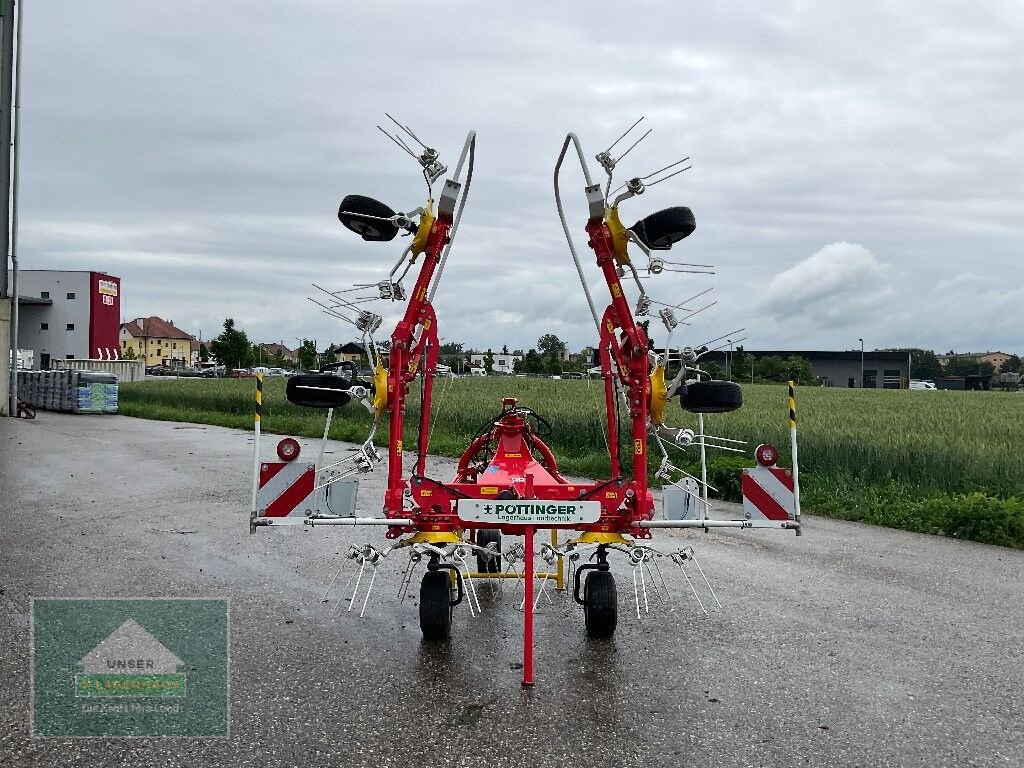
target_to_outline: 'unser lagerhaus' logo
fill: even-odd
[[[128,619],[77,662],[83,672],[74,676],[75,696],[81,698],[185,698],[187,691],[185,673],[178,671],[185,663],[133,619]]]
[[[34,598],[31,603],[31,629],[32,733],[34,737],[158,737],[225,738],[229,736],[229,601],[216,598]]]

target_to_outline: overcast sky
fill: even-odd
[[[348,341],[358,334],[305,300],[313,281],[335,289],[384,277],[406,242],[364,243],[336,222],[337,203],[348,193],[370,194],[403,211],[423,204],[426,190],[417,166],[374,128],[388,110],[410,125],[453,167],[467,130],[478,130],[477,171],[463,222],[436,303],[442,337],[478,348],[529,348],[545,332],[555,332],[575,350],[596,340],[593,325],[555,212],[552,168],[566,131],[578,132],[590,159],[642,114],[654,131],[619,167],[620,182],[689,154],[693,168],[621,207],[626,225],[667,205],[689,205],[698,227],[668,258],[717,265],[715,277],[664,274],[647,282],[652,298],[675,302],[712,286],[714,305],[673,341],[698,343],[743,326],[748,348],[843,349],[901,346],[1024,353],[1024,229],[1024,10],[1019,2],[704,3],[658,2],[339,2],[26,0],[23,40],[21,267],[104,271],[121,276],[126,317],[158,315],[208,339],[229,315],[256,341]],[[599,276],[585,243],[582,177],[574,167],[565,175],[571,220],[592,281]]]

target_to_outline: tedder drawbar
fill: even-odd
[[[608,478],[580,484],[564,477],[544,437],[551,429],[544,417],[510,396],[502,399],[499,412],[468,443],[453,478],[439,479],[426,474],[432,397],[439,356],[438,319],[432,304],[458,229],[473,177],[476,135],[469,132],[453,173],[443,182],[436,203],[433,188],[447,172],[436,151],[391,117],[397,131],[380,130],[419,164],[428,190],[424,206],[403,214],[374,199],[349,194],[337,213],[342,224],[366,241],[391,241],[401,233],[411,239],[385,280],[323,293],[314,303],[360,330],[373,375],[362,379],[354,368],[291,376],[285,391],[291,403],[326,410],[324,442],[316,463],[298,462],[299,444],[289,437],[277,444],[277,462],[260,459],[258,406],[250,528],[284,525],[381,525],[390,544],[351,545],[346,557],[358,568],[348,610],[356,604],[361,582],[365,584],[364,611],[381,561],[401,551],[409,553],[400,593],[407,594],[418,565],[424,564],[419,593],[419,623],[426,641],[449,638],[453,607],[465,601],[474,616],[481,608],[473,580],[515,577],[523,586],[524,639],[523,684],[533,685],[533,613],[549,581],[562,590],[568,580],[590,638],[610,638],[618,622],[618,593],[609,558],[621,554],[632,569],[636,611],[649,610],[648,583],[659,595],[666,586],[658,560],[677,565],[704,612],[695,583],[714,594],[689,545],[668,552],[650,545],[654,528],[778,528],[800,531],[793,403],[790,399],[794,472],[773,466],[779,455],[769,444],[757,447],[758,468],[744,471],[744,516],[736,520],[711,517],[704,455],[708,448],[737,451],[739,442],[705,435],[703,414],[729,412],[742,406],[741,390],[734,382],[713,380],[699,365],[700,356],[734,332],[697,346],[672,351],[673,330],[700,311],[688,305],[708,291],[672,305],[649,297],[643,281],[664,272],[712,274],[707,266],[669,261],[663,255],[696,229],[693,214],[686,206],[663,209],[625,227],[620,217],[620,206],[688,168],[686,158],[612,189],[615,167],[650,131],[615,159],[611,152],[640,121],[595,158],[607,177],[605,183],[594,182],[578,137],[567,135],[554,171],[555,200],[569,248],[596,326],[606,417],[604,426],[610,465]],[[599,314],[563,210],[560,175],[569,147],[575,148],[585,180],[587,241],[607,288],[607,306]],[[355,398],[375,416],[366,442],[341,462],[324,463],[324,449],[334,412]],[[356,516],[356,476],[373,471],[382,460],[373,440],[382,423],[387,426],[387,484],[381,516]],[[403,445],[406,398],[416,378],[422,391],[417,445]],[[405,307],[387,343],[374,338],[384,319],[366,306],[377,300]],[[648,316],[654,304],[668,335],[661,352],[656,351],[637,316]],[[692,477],[671,462],[670,451],[700,450],[702,478]],[[668,426],[667,409],[674,397],[697,418],[697,430]],[[657,519],[650,477],[662,485],[662,515]],[[535,547],[536,532],[550,531],[550,539]],[[643,254],[644,264],[636,264],[630,247]],[[504,547],[502,535],[524,538]],[[626,294],[635,286],[637,294],[631,305]],[[538,559],[550,569],[538,573]]]

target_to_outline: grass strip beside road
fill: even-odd
[[[1024,548],[1024,503],[1018,497],[1024,487],[1024,395],[998,392],[933,392],[808,388],[797,391],[803,509],[834,517]],[[596,477],[607,475],[602,382],[489,377],[472,379],[436,379],[430,452],[458,457],[479,428],[500,410],[502,396],[513,396],[552,423],[553,433],[547,439],[565,473]],[[124,383],[120,389],[120,412],[129,416],[253,429],[253,380],[174,379]],[[773,442],[783,454],[780,464],[789,465],[786,387],[773,385],[745,385],[744,407],[734,413],[708,416],[705,421],[708,434],[748,441],[749,449],[761,442]],[[262,427],[265,432],[318,438],[323,434],[324,412],[291,405],[284,397],[285,378],[265,380]],[[739,498],[739,469],[754,464],[750,458],[718,454],[712,457],[708,480],[730,501]],[[356,402],[336,414],[330,437],[360,443],[367,435],[373,417]],[[408,402],[405,443],[416,446],[419,411],[419,388],[412,387]],[[672,462],[691,471],[698,469],[699,455],[692,449],[672,455]],[[696,418],[670,403],[669,423],[696,428]],[[386,441],[386,429],[378,431],[378,443]]]

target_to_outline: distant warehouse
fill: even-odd
[[[781,358],[798,357],[805,359],[810,363],[813,375],[825,386],[857,388],[863,387],[870,388],[898,389],[907,388],[909,381],[909,360],[906,352],[867,351],[863,352],[863,382],[862,377],[862,354],[860,350],[843,351],[771,350],[745,350],[744,354],[749,358],[777,357]],[[731,366],[727,365],[728,349],[706,353],[701,359],[701,363],[714,362],[724,370]],[[750,371],[732,369],[732,378],[740,380],[750,375]]]

